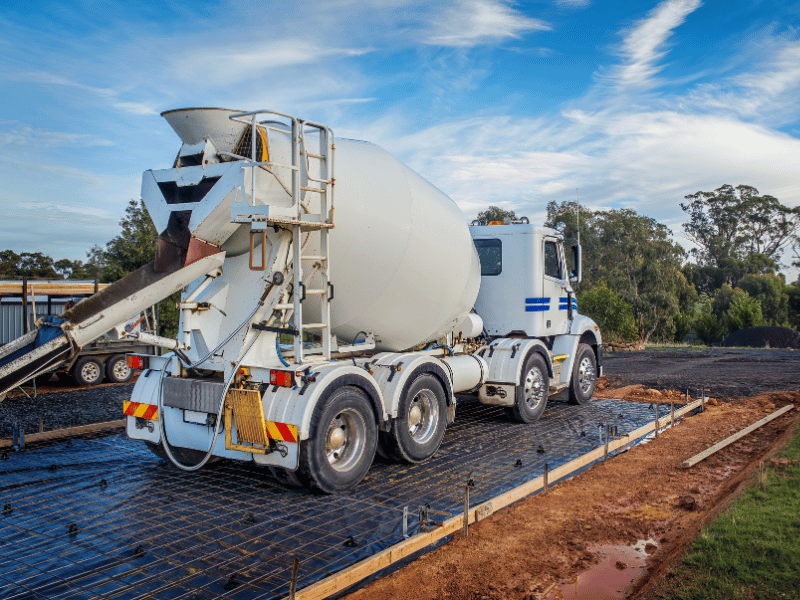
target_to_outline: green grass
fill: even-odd
[[[760,472],[757,483],[749,489],[719,518],[703,530],[698,538],[689,548],[680,567],[661,583],[657,598],[687,600],[800,598],[800,427],[781,455],[793,461],[787,469],[769,467]]]

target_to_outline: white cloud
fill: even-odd
[[[206,84],[222,85],[238,82],[252,76],[256,84],[256,77],[268,72],[290,67],[295,69],[307,65],[316,66],[325,61],[358,56],[371,52],[369,48],[340,48],[317,46],[305,39],[282,39],[264,43],[233,46],[229,43],[208,47],[201,50],[192,49],[177,56],[174,62],[173,74],[184,80],[198,80]],[[297,77],[308,75],[300,70],[294,70]]]
[[[432,26],[423,40],[426,44],[453,47],[468,47],[520,38],[523,34],[539,30],[550,30],[551,26],[541,20],[528,17],[499,0],[458,0],[443,10],[441,14],[432,15]]]
[[[66,146],[81,147],[104,146],[113,146],[111,141],[88,134],[80,134],[35,128],[23,124],[5,121],[0,121],[0,142],[0,146],[11,146],[18,149],[22,148],[29,149],[40,147]]]
[[[626,61],[611,71],[610,77],[619,87],[637,87],[648,83],[661,69],[657,62],[666,54],[666,44],[674,29],[683,23],[686,17],[701,5],[700,0],[665,0],[650,12],[647,17],[637,22],[627,33],[619,50]]]
[[[768,32],[761,32],[758,37],[760,41],[753,50],[759,57],[751,70],[712,84],[698,85],[687,98],[691,105],[701,110],[717,110],[761,123],[778,126],[796,121],[800,111],[797,98],[800,93],[800,41],[793,39],[770,39]]]

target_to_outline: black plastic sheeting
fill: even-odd
[[[513,423],[502,409],[462,400],[456,419],[435,457],[420,466],[376,462],[363,482],[347,495],[324,496],[286,487],[255,466],[227,461],[192,474],[180,471],[149,453],[144,445],[119,434],[91,439],[80,439],[16,453],[9,450],[0,467],[0,599],[141,599],[271,598],[287,596],[294,556],[299,559],[298,590],[403,540],[403,506],[409,506],[409,534],[420,532],[419,507],[429,505],[428,521],[442,521],[463,512],[463,492],[470,473],[475,485],[469,493],[472,507],[543,474],[545,463],[551,470],[601,445],[605,425],[616,426],[620,435],[654,420],[656,405],[600,400],[581,407],[551,401],[542,419],[533,426]],[[661,416],[668,414],[668,405],[661,404]]]

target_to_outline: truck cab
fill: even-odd
[[[481,285],[474,309],[482,317],[487,333],[493,336],[522,335],[532,337],[542,337],[569,333],[570,320],[577,305],[565,258],[564,241],[555,230],[522,223],[518,224],[475,226],[470,228],[481,263]],[[577,283],[577,277],[571,279]]]
[[[474,224],[469,228],[481,263],[481,286],[473,308],[483,321],[485,335],[492,339],[489,352],[511,349],[517,360],[490,361],[490,367],[497,365],[494,388],[489,384],[480,394],[481,402],[504,404],[512,389],[509,383],[515,381],[522,361],[512,349],[517,348],[520,354],[537,350],[544,361],[547,369],[549,395],[568,389],[570,401],[582,403],[591,397],[596,377],[602,374],[601,338],[598,326],[589,317],[579,314],[575,290],[581,278],[581,253],[579,243],[564,239],[558,230],[534,226],[523,219],[517,222],[506,221],[487,225]]]

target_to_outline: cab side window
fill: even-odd
[[[557,243],[552,241],[545,241],[544,250],[544,275],[558,279],[563,279],[561,266],[561,262],[559,259]]]
[[[500,239],[475,239],[474,242],[479,258],[481,266],[481,276],[494,276],[499,275],[502,271],[502,245]]]

